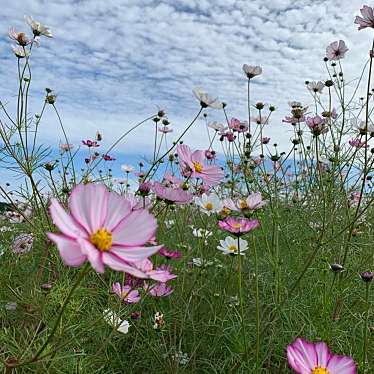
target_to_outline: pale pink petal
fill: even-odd
[[[177,153],[180,160],[191,167],[193,166],[191,160],[191,151],[189,147],[187,145],[183,144],[179,144],[177,147]]]
[[[156,229],[157,224],[155,218],[145,210],[138,210],[133,212],[116,227],[112,233],[113,239],[113,245],[124,246],[141,246],[146,243],[154,236]]]
[[[330,360],[326,368],[330,373],[331,374],[355,374],[357,373],[357,369],[355,364],[351,357],[345,356],[343,356],[333,355]]]
[[[129,263],[125,262],[120,258],[114,254],[113,254],[109,252],[104,252],[102,258],[104,263],[108,266],[114,270],[121,271],[130,274],[135,277],[140,278],[148,278],[147,274],[136,268]]]
[[[54,233],[48,233],[48,238],[55,243],[57,247],[61,257],[64,263],[69,266],[76,267],[80,266],[86,261],[87,257],[81,252],[80,247],[77,242],[66,237],[62,235],[52,234]]]
[[[168,271],[162,270],[152,270],[146,273],[148,277],[154,280],[159,282],[164,283],[177,277],[176,275],[172,274]]]
[[[114,192],[109,192],[108,197],[108,213],[105,221],[103,225],[107,230],[112,231],[120,222],[122,220],[126,217],[131,213],[132,207],[131,203],[126,199],[118,194]]]
[[[93,268],[98,272],[100,273],[104,273],[104,264],[102,258],[102,256],[103,252],[94,247],[89,241],[83,238],[78,238],[77,240],[79,245],[82,252],[82,253],[86,255]]]
[[[326,367],[329,360],[331,356],[329,349],[326,344],[327,343],[321,342],[315,344],[315,349],[317,356],[317,362],[318,366],[325,367]]]
[[[194,162],[200,163],[202,165],[204,164],[205,158],[205,152],[201,150],[195,150],[191,155],[191,161]]]
[[[57,226],[62,233],[71,238],[76,238],[81,235],[85,233],[85,230],[77,224],[74,220],[63,208],[55,198],[52,198],[49,210],[54,224]]]
[[[104,185],[91,183],[85,185],[81,184],[75,187],[72,192],[69,199],[69,207],[74,218],[86,229],[88,233],[93,233],[102,228],[107,215],[108,197],[109,193],[107,189]]]
[[[148,247],[128,247],[112,246],[112,247],[110,252],[123,259],[123,261],[134,262],[140,261],[158,252],[162,247],[162,245],[158,246]]]

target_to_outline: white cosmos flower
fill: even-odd
[[[49,28],[48,26],[44,25],[39,22],[35,21],[32,16],[25,16],[25,19],[26,21],[30,26],[34,35],[37,36],[43,35],[47,37],[53,37],[52,33]]]
[[[112,327],[117,329],[117,331],[122,333],[127,334],[129,329],[130,324],[127,320],[123,320],[113,311],[109,309],[105,309],[103,313],[104,320]]]
[[[213,234],[211,231],[205,230],[201,228],[197,229],[198,228],[193,228],[193,232],[192,232],[195,237],[202,238],[207,238]]]
[[[211,266],[213,265],[213,261],[200,258],[193,258],[192,261],[193,266],[200,267],[206,267]]]
[[[217,249],[223,252],[223,254],[227,255],[228,254],[233,255],[237,255],[239,251],[238,248],[238,242],[237,238],[234,238],[229,236],[224,239],[226,240],[220,240],[220,244],[221,245],[217,246]],[[248,243],[246,240],[239,238],[240,255],[244,255],[244,253],[248,248]]]
[[[258,75],[262,74],[262,68],[259,66],[255,66],[244,64],[242,68],[244,72],[248,78],[249,79],[251,79]]]
[[[317,81],[319,82],[312,81],[307,84],[307,88],[312,92],[316,93],[320,93],[321,94],[325,85],[322,81]]]
[[[226,127],[221,123],[219,123],[216,121],[212,122],[211,121],[208,125],[208,127],[209,127],[217,131],[222,131],[226,129]]]
[[[372,123],[368,123],[368,125],[366,128],[366,122],[367,121],[354,118],[350,120],[353,127],[354,126],[361,134],[365,134],[367,132],[371,133],[374,132],[374,126]]]
[[[202,211],[208,215],[211,215],[212,213],[216,213],[220,212],[223,208],[223,204],[219,198],[216,194],[210,194],[208,195],[204,193],[201,197],[195,197],[194,202],[195,200],[195,204],[199,206]]]
[[[214,98],[210,97],[208,93],[204,90],[201,88],[199,88],[198,87],[193,89],[193,93],[198,100],[199,100],[202,107],[210,107],[214,109],[222,109],[223,107],[223,103],[218,100],[218,98]]]
[[[131,165],[122,164],[124,165],[121,165],[121,170],[124,172],[129,173],[135,170],[134,169]]]
[[[17,45],[11,45],[13,51],[16,56],[16,57],[20,58],[24,58],[30,55],[30,51],[24,47]]]

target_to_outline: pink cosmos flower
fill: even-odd
[[[168,285],[165,283],[159,283],[150,287],[149,292],[150,295],[154,297],[164,297],[168,296],[172,293],[174,292],[175,287]]]
[[[171,267],[163,266],[157,267],[159,268],[154,269],[153,266],[152,262],[148,259],[147,258],[134,264],[136,268],[145,274],[146,274],[146,277],[150,278],[159,282],[164,283],[177,277],[176,275],[171,273]]]
[[[154,182],[152,188],[153,192],[155,193],[158,198],[164,200],[169,203],[184,204],[185,204],[189,203],[192,199],[192,195],[186,191],[180,188],[175,188],[163,186],[162,184],[158,182]]]
[[[243,122],[238,119],[234,118],[232,118],[229,123],[229,128],[235,131],[240,132],[244,132],[248,130],[248,123],[245,121],[243,121]]]
[[[168,259],[180,259],[182,256],[180,252],[176,251],[170,251],[163,247],[159,250],[158,254]]]
[[[255,193],[251,193],[245,200],[241,200],[239,203],[240,209],[256,210],[261,208],[267,204],[268,202],[267,200],[263,200],[261,192],[257,192]]]
[[[32,40],[27,38],[26,34],[23,32],[18,32],[14,29],[16,28],[10,28],[8,34],[10,38],[11,39],[15,41],[21,46],[25,46],[32,43]]]
[[[345,54],[348,50],[347,46],[343,40],[339,40],[332,43],[326,48],[326,56],[330,61],[335,60],[339,60],[343,58],[344,58]]]
[[[53,222],[60,230],[62,234],[48,233],[48,238],[55,243],[65,264],[69,266],[78,267],[88,260],[96,271],[100,273],[104,272],[105,265],[115,270],[126,272],[140,278],[146,278],[150,276],[133,264],[140,262],[158,251],[162,246],[144,247],[155,234],[157,224],[155,218],[144,209],[133,211],[128,200],[114,192],[109,192],[103,184],[82,184],[75,187],[70,195],[69,202],[70,213],[67,213],[56,199],[51,199],[50,212]]]
[[[361,139],[355,138],[357,139],[353,139],[349,140],[349,144],[353,147],[358,148],[366,148],[370,146],[364,141],[359,140]]]
[[[74,147],[74,145],[69,143],[62,143],[64,144],[60,144],[59,149],[60,147],[60,153],[62,153],[63,155],[63,153],[73,149]]]
[[[296,373],[303,374],[356,374],[357,370],[356,365],[350,356],[333,355],[330,351],[325,342],[312,343],[298,337],[292,344],[287,347],[287,356],[289,365]]]
[[[268,120],[266,116],[253,116],[252,118],[251,116],[251,121],[258,124],[259,125],[268,123]]]
[[[177,186],[181,186],[179,185],[183,184],[183,180],[169,173],[165,173],[163,180]]]
[[[223,230],[230,232],[238,236],[242,235],[254,229],[259,226],[259,221],[256,219],[252,220],[244,218],[239,218],[229,217],[224,220],[218,222],[218,226]]]
[[[163,133],[166,134],[174,131],[173,130],[173,129],[169,127],[165,126],[161,127],[159,127],[158,130]]]
[[[268,144],[270,142],[271,138],[269,137],[262,137],[261,139],[261,143],[264,144]]]
[[[121,299],[127,303],[132,304],[139,302],[141,297],[138,291],[139,290],[134,290],[130,285],[126,285],[120,286],[122,285],[118,282],[114,282],[112,286],[113,292],[118,295],[120,299]]]
[[[212,160],[216,158],[216,152],[213,150],[206,150],[205,152],[205,156],[207,160]]]
[[[321,134],[328,132],[328,127],[325,126],[325,119],[321,117],[318,115],[317,115],[313,117],[307,117],[306,119],[306,123],[307,125],[310,129],[313,135],[318,136]]]
[[[116,160],[116,159],[107,154],[106,154],[102,156],[105,162],[106,161],[112,161]]]
[[[180,161],[180,165],[183,172],[187,171],[191,178],[201,178],[204,184],[210,187],[217,185],[221,180],[224,176],[224,172],[220,167],[213,165],[206,165],[204,160],[205,154],[203,150],[197,150],[192,153],[188,146],[180,143],[177,147],[177,151]]]
[[[299,122],[303,122],[305,121],[305,117],[303,116],[299,118],[297,118],[293,116],[287,116],[281,121],[285,123],[297,124]]]
[[[87,140],[83,140],[82,143],[88,147],[90,148],[93,147],[99,147],[99,145],[97,141]]]
[[[358,16],[356,16],[354,23],[359,25],[358,30],[361,30],[368,27],[373,28],[374,28],[374,15],[373,8],[366,5],[364,5],[360,10],[362,17]]]

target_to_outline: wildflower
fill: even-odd
[[[207,238],[213,235],[213,233],[211,231],[200,228],[199,229],[193,228],[192,234],[196,237],[201,238]]]
[[[326,55],[327,59],[331,61],[334,60],[339,60],[343,58],[344,58],[345,54],[348,50],[347,46],[343,40],[339,40],[332,43],[326,48]]]
[[[122,166],[121,164],[121,170],[126,173],[130,173],[134,171],[134,168],[130,165],[123,164]]]
[[[259,222],[257,219],[251,220],[244,218],[237,218],[229,217],[224,220],[218,222],[218,225],[222,230],[230,232],[238,236],[242,235],[254,229],[259,226]]]
[[[5,307],[6,310],[11,311],[15,311],[17,308],[17,303],[15,302],[8,302],[10,303],[6,303],[4,307]]]
[[[270,137],[262,137],[261,139],[261,143],[265,145],[269,143],[271,139]]]
[[[107,154],[103,155],[102,156],[105,162],[106,161],[112,161],[116,160],[116,159]]]
[[[16,254],[21,255],[30,252],[32,248],[33,244],[33,236],[30,234],[19,234],[14,240],[12,244],[12,252]]]
[[[217,185],[221,180],[223,178],[224,174],[223,170],[219,167],[214,165],[206,165],[204,158],[204,151],[199,150],[192,152],[188,146],[180,143],[177,147],[177,151],[180,161],[180,165],[182,169],[182,172],[187,173],[190,177],[195,178],[201,178],[204,184],[210,187]]]
[[[319,81],[318,82],[312,81],[307,84],[307,88],[311,91],[315,93],[317,93],[321,94],[325,85],[323,82]]]
[[[263,200],[261,192],[255,192],[257,193],[252,193],[244,200],[240,200],[238,204],[238,207],[242,210],[249,210],[253,211],[261,208],[267,204],[268,202],[267,200]]]
[[[252,116],[250,120],[258,125],[262,125],[268,123],[268,121],[267,117],[263,116]]]
[[[14,28],[10,28],[8,34],[11,39],[17,42],[20,46],[24,47],[32,42],[33,41],[29,40],[24,32],[17,32]]]
[[[211,215],[212,213],[216,213],[220,212],[223,208],[222,202],[220,200],[217,194],[210,194],[208,195],[204,193],[201,197],[196,197],[194,200],[196,205],[198,205],[203,212],[208,215]]]
[[[355,364],[351,357],[347,356],[341,356],[332,354],[327,346],[325,342],[312,343],[298,337],[292,344],[287,347],[287,354],[288,362],[291,367],[296,373],[303,374],[357,374],[357,369]]]
[[[87,140],[83,140],[82,143],[88,147],[90,148],[93,147],[99,147],[99,145],[97,141]]]
[[[215,130],[216,131],[223,131],[226,127],[222,124],[215,121],[210,123],[207,126]]]
[[[364,5],[360,10],[362,17],[358,16],[356,16],[354,23],[359,25],[358,30],[361,30],[368,27],[370,28],[374,28],[374,15],[373,8],[366,5]]]
[[[149,275],[138,269],[134,264],[145,259],[159,250],[161,246],[144,247],[154,236],[157,224],[155,218],[144,209],[132,210],[130,202],[124,197],[114,192],[109,192],[103,184],[81,184],[74,188],[69,199],[70,214],[66,212],[55,198],[51,198],[50,211],[54,224],[60,229],[62,234],[48,233],[48,237],[56,244],[62,258],[66,265],[76,267],[82,265],[87,259],[98,273],[104,273],[104,264],[115,270],[127,272],[137,277],[148,279]]]
[[[116,283],[113,283],[112,288],[113,292],[121,299],[127,303],[131,304],[139,302],[141,297],[138,291],[139,290],[134,290],[130,285],[126,285],[120,286],[122,285],[118,282],[114,282]]]
[[[142,278],[149,278],[159,282],[166,282],[170,280],[174,279],[177,277],[176,275],[171,273],[171,267],[165,266],[161,266],[155,269],[154,270],[152,262],[148,259],[144,259],[144,260],[133,263],[135,267],[146,275],[146,276]]]
[[[116,329],[117,331],[122,333],[127,334],[130,326],[129,322],[127,320],[123,320],[113,311],[109,309],[105,309],[103,313],[104,320],[112,327]]]
[[[313,117],[307,117],[306,119],[306,123],[314,136],[318,136],[324,133],[328,132],[328,127],[326,127],[325,123],[325,119],[317,115]]]
[[[60,150],[60,154],[62,154],[71,150],[75,147],[74,146],[73,144],[66,143],[62,143],[64,144],[60,144],[59,148]]]
[[[159,330],[160,329],[164,326],[165,322],[164,319],[164,315],[162,313],[158,312],[156,312],[154,316],[154,322],[153,327],[155,330]]]
[[[203,89],[199,88],[195,88],[194,90],[193,88],[193,93],[195,96],[199,101],[202,108],[205,108],[210,107],[214,109],[222,109],[223,107],[223,103],[218,100],[218,98],[211,98]]]
[[[159,250],[158,254],[168,259],[180,259],[182,256],[180,252],[176,251],[169,251],[165,248],[164,247]]]
[[[149,292],[150,295],[154,297],[166,297],[170,295],[170,294],[174,292],[175,287],[167,285],[166,283],[162,283],[160,282],[150,287],[148,292]]]
[[[359,140],[361,139],[355,138],[357,139],[353,139],[349,140],[349,144],[353,147],[358,148],[362,148],[369,147],[369,145],[364,141]]]
[[[289,105],[292,109],[301,108],[303,107],[301,102],[295,101],[292,101],[288,102]]]
[[[162,133],[166,134],[174,131],[173,130],[173,129],[169,127],[165,126],[163,127],[159,127],[158,130]]]
[[[238,248],[238,242],[237,238],[233,238],[229,236],[224,240],[220,240],[220,244],[221,245],[217,246],[217,249],[223,252],[223,254],[228,255],[226,254],[233,255],[238,255],[238,254],[242,255],[246,254],[244,253],[248,248],[248,243],[247,241],[240,238],[239,239],[239,247],[241,248]]]
[[[334,272],[340,272],[344,270],[344,267],[341,265],[337,263],[333,263],[335,264],[329,264],[330,270]]]
[[[355,118],[354,117],[351,121],[352,126],[353,126],[358,130],[361,135],[365,135],[367,133],[374,133],[374,125],[371,123],[366,124],[366,121]]]
[[[169,204],[181,204],[181,205],[189,203],[192,200],[192,196],[189,192],[185,191],[181,188],[176,188],[163,186],[162,184],[158,182],[154,182],[152,188],[153,191],[159,199],[164,200]]]
[[[255,66],[244,64],[242,68],[244,72],[248,79],[251,79],[258,75],[262,74],[262,68],[259,66]]]
[[[207,160],[211,160],[215,159],[216,155],[216,152],[213,150],[206,150],[205,152],[205,156]]]
[[[244,132],[248,131],[248,123],[245,121],[240,121],[239,119],[233,118],[232,118],[229,123],[229,128],[233,130],[242,133],[240,132]]]
[[[30,51],[19,45],[11,45],[12,49],[16,57],[20,59],[23,58],[28,57],[30,55]]]
[[[34,35],[34,36],[38,37],[42,35],[50,38],[53,37],[53,36],[48,26],[44,25],[39,22],[35,21],[32,16],[25,16],[25,19],[26,21],[30,26]]]
[[[188,364],[189,360],[188,354],[181,351],[177,352],[173,355],[172,356],[173,360],[180,364],[180,365],[184,365]]]
[[[366,272],[362,272],[359,274],[361,279],[365,282],[371,282],[373,280],[374,274],[373,272],[369,271],[364,271]]]
[[[165,223],[166,228],[170,229],[171,228],[174,226],[175,222],[174,220],[167,220],[163,223]]]

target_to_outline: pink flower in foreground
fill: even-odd
[[[175,287],[168,285],[165,283],[159,283],[150,287],[149,292],[150,295],[154,297],[165,297],[170,295],[174,291]]]
[[[326,48],[326,56],[330,61],[335,60],[339,60],[343,58],[344,58],[345,54],[348,50],[347,46],[343,40],[339,40],[332,43]]]
[[[140,278],[149,278],[148,274],[141,270],[134,264],[144,260],[159,250],[162,246],[144,247],[155,234],[156,228],[156,219],[144,209],[133,211],[128,200],[114,192],[109,192],[103,184],[81,184],[74,188],[69,199],[70,214],[66,212],[56,199],[51,199],[50,212],[53,221],[62,234],[48,233],[48,238],[55,243],[63,260],[66,265],[76,267],[81,265],[88,260],[96,271],[100,273],[104,272],[105,265],[115,270],[126,272]]]
[[[192,195],[186,191],[180,188],[165,187],[161,183],[157,182],[154,182],[152,188],[153,191],[159,199],[164,200],[169,203],[184,204],[185,204],[189,203],[192,199]]]
[[[201,178],[204,184],[210,187],[217,185],[221,181],[224,176],[224,172],[220,167],[213,165],[209,165],[205,164],[205,152],[201,150],[197,150],[191,153],[191,149],[188,146],[180,143],[177,147],[177,151],[180,161],[181,169],[185,172],[186,168],[192,178]]]
[[[350,356],[333,355],[330,351],[325,342],[312,343],[298,337],[292,344],[287,347],[287,356],[289,365],[296,373],[303,374],[356,374],[357,370],[356,365]]]
[[[237,218],[229,217],[224,220],[218,222],[218,226],[223,230],[230,232],[238,236],[242,235],[254,229],[259,226],[259,221],[256,219],[252,220],[244,218]]]
[[[138,291],[139,290],[134,290],[130,285],[126,285],[120,286],[122,285],[118,282],[114,282],[112,286],[113,292],[118,295],[120,299],[121,299],[127,303],[131,304],[139,302],[141,297]]]
[[[362,17],[358,16],[355,17],[355,19],[354,23],[359,25],[358,30],[361,30],[368,27],[373,28],[374,28],[374,15],[373,8],[366,5],[364,5],[360,10]]]

